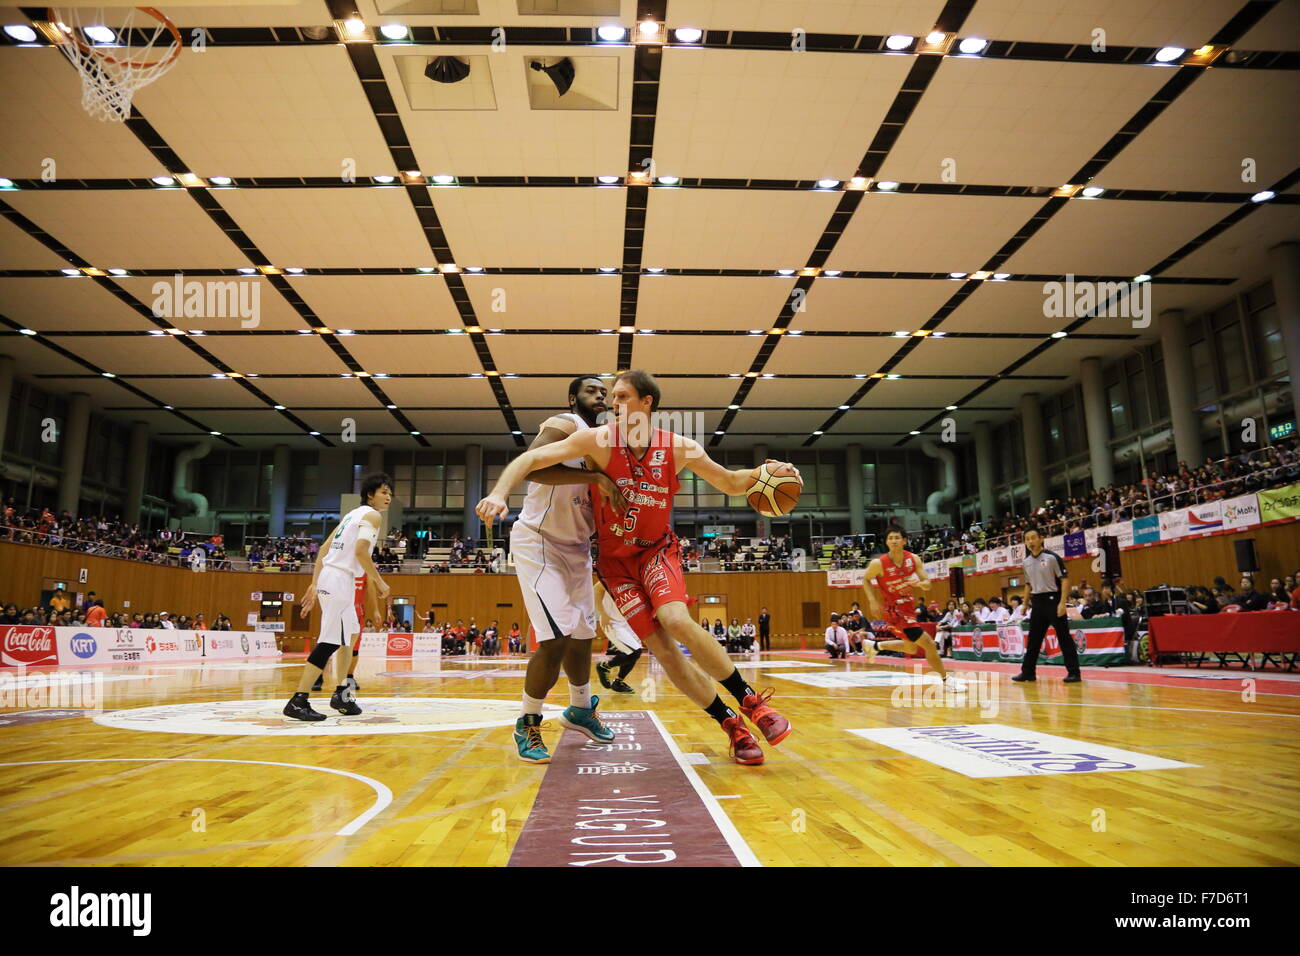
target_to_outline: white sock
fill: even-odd
[[[542,712],[542,707],[544,702],[544,698],[534,698],[525,693],[522,695],[522,708],[521,715],[528,715],[533,714],[540,715]]]
[[[571,706],[590,709],[592,705],[591,700],[591,686],[589,682],[580,686],[570,683],[570,688]]]

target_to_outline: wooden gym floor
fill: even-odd
[[[643,659],[629,681],[641,691],[635,698],[603,691],[602,710],[653,710],[709,793],[758,863],[771,866],[1161,866],[1294,865],[1300,863],[1300,676],[1232,672],[1227,679],[1172,678],[1147,669],[1092,671],[1083,685],[1062,685],[1060,668],[1042,667],[1037,685],[1012,684],[1010,665],[980,665],[998,702],[952,706],[897,706],[888,682],[900,666],[832,663],[814,654],[779,653],[739,658],[752,685],[776,688],[776,703],[796,729],[758,768],[732,764],[719,728],[670,687],[655,662]],[[377,731],[434,714],[432,726],[410,732],[303,734],[294,722],[276,717],[298,678],[301,661],[106,667],[101,720],[125,720],[125,728],[52,708],[0,710],[0,865],[501,866],[526,827],[546,767],[522,764],[514,755],[510,729],[522,689],[522,659],[361,662],[359,700]],[[983,723],[1043,733],[1193,765],[1179,768],[1025,776],[971,777],[848,731]],[[561,729],[551,713],[542,731],[553,752]],[[568,704],[563,677],[547,703]],[[407,707],[415,717],[384,716],[385,708]],[[328,695],[314,694],[316,708],[324,710]],[[133,709],[189,707],[132,714]],[[212,733],[233,727],[253,734]]]

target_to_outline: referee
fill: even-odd
[[[1020,673],[1011,679],[1017,682],[1035,682],[1038,656],[1049,625],[1055,629],[1067,671],[1064,683],[1081,682],[1076,644],[1069,633],[1065,600],[1069,582],[1067,570],[1062,559],[1054,552],[1044,549],[1042,536],[1038,529],[1030,528],[1024,532],[1024,541],[1027,551],[1023,565],[1026,577],[1027,602],[1030,606],[1028,639]]]

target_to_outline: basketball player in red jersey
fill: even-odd
[[[672,499],[678,488],[677,475],[684,467],[728,496],[743,496],[752,481],[751,470],[730,471],[713,461],[696,440],[654,427],[651,416],[658,408],[661,390],[651,374],[636,369],[618,374],[609,393],[617,420],[595,428],[579,430],[567,438],[523,453],[506,467],[490,494],[478,503],[477,512],[488,523],[507,514],[506,493],[529,473],[567,460],[584,458],[613,480],[627,502],[626,512],[619,516],[603,497],[593,495],[598,551],[597,572],[623,617],[663,666],[673,684],[723,726],[738,764],[760,765],[765,757],[743,719],[752,720],[772,746],[780,743],[791,731],[789,721],[768,704],[772,691],[759,695],[748,685],[716,640],[699,626],[688,611],[679,541],[672,530]],[[715,679],[736,697],[742,717],[723,702],[714,686]],[[692,652],[689,660],[681,653],[679,642]]]
[[[866,570],[863,583],[872,620],[884,620],[893,632],[900,635],[900,639],[884,641],[872,640],[867,655],[870,661],[880,649],[913,653],[918,646],[922,649],[931,668],[937,672],[946,684],[949,678],[933,640],[916,621],[915,599],[911,592],[914,587],[926,592],[932,587],[921,560],[905,548],[906,534],[894,526],[886,534],[887,552],[871,562]]]

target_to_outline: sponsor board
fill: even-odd
[[[412,658],[414,640],[412,634],[390,633],[386,635],[386,657],[391,658]]]
[[[1143,544],[1158,543],[1161,539],[1160,519],[1158,515],[1149,515],[1135,519],[1131,522],[1133,530],[1133,539],[1135,544]]]
[[[1260,513],[1258,499],[1256,494],[1252,493],[1232,498],[1226,499],[1220,504],[1224,530],[1241,529],[1257,526],[1260,522]]]
[[[1300,517],[1300,482],[1287,486],[1258,492],[1256,496],[1258,500],[1260,522],[1264,523]]]
[[[1159,536],[1161,541],[1171,541],[1188,536],[1188,509],[1183,508],[1158,514]]]
[[[1024,655],[1028,629],[1027,622],[1023,624],[964,626],[952,629],[952,659],[957,660],[1020,662]],[[1126,655],[1122,623],[1116,618],[1094,618],[1087,621],[1070,621],[1070,634],[1075,642],[1080,664],[1091,666],[1125,663]],[[1049,628],[1039,655],[1039,663],[1056,664],[1064,663],[1054,628]]]
[[[7,666],[22,666],[26,667],[59,664],[56,640],[56,628],[42,625],[5,625],[0,628],[0,664]]]
[[[1064,557],[1068,559],[1081,556],[1085,554],[1087,550],[1087,544],[1085,532],[1079,532],[1074,532],[1064,535]]]
[[[281,621],[257,621],[254,626],[254,630],[262,632],[283,632],[285,629],[285,622]]]
[[[433,633],[414,634],[413,640],[414,644],[412,653],[414,657],[441,656],[441,636]]]
[[[96,722],[116,729],[170,733],[245,736],[361,735],[463,730],[513,726],[518,716],[519,700],[464,699],[443,697],[363,698],[357,699],[363,710],[362,715],[347,717],[331,712],[325,721],[306,723],[283,716],[284,698],[200,702],[118,710],[97,715]],[[556,719],[563,709],[544,704],[543,718]]]
[[[848,730],[853,734],[973,778],[1194,768],[1198,766],[1111,747],[999,724],[976,724],[935,727],[873,728]]]
[[[1223,501],[1214,501],[1192,506],[1187,509],[1187,534],[1192,535],[1204,534],[1223,530],[1223,518],[1222,513]]]
[[[827,587],[834,588],[857,588],[862,586],[865,573],[865,567],[855,569],[827,570]]]
[[[166,629],[99,628],[52,627],[59,664],[103,664],[160,663],[207,659],[278,658],[281,654],[273,636],[244,632],[202,632]]]

